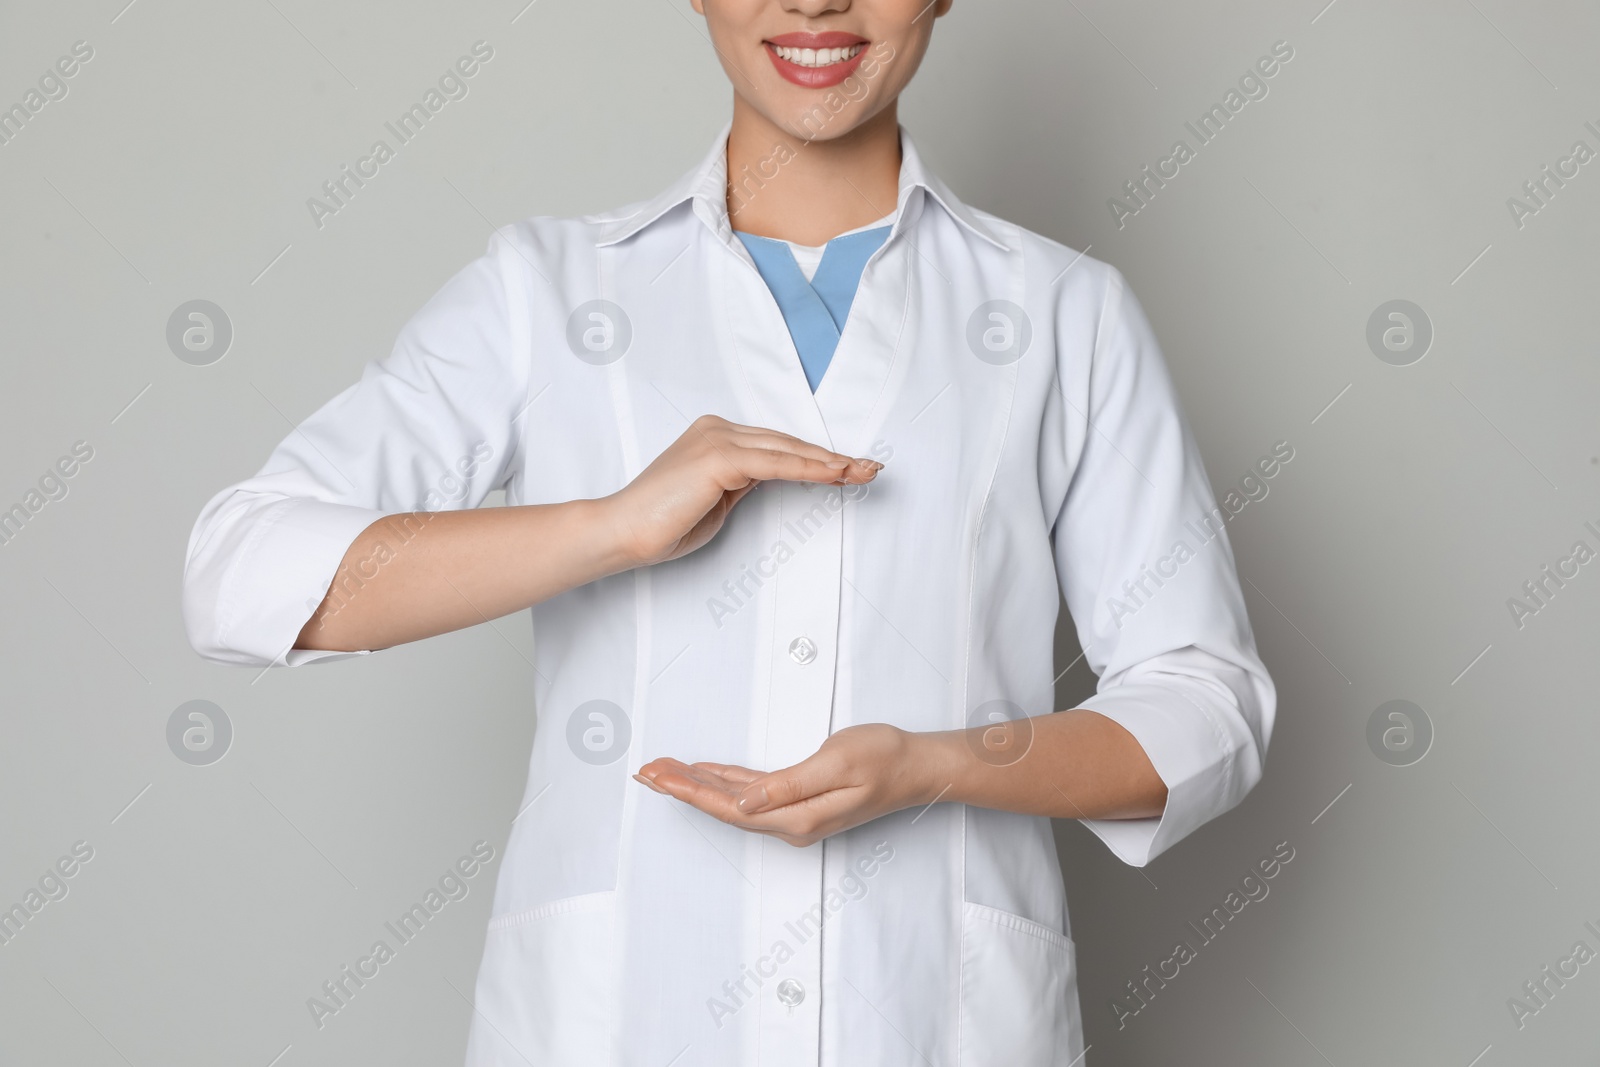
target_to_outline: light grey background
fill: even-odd
[[[1595,1063],[1600,963],[1588,965],[1520,1029],[1506,1002],[1600,923],[1594,804],[1600,564],[1589,564],[1519,630],[1506,601],[1600,523],[1595,297],[1600,161],[1588,165],[1519,229],[1505,201],[1580,138],[1600,149],[1599,10],[1578,0],[1011,2],[962,1],[942,25],[902,115],[927,159],[968,201],[1108,260],[1126,272],[1158,330],[1219,490],[1283,440],[1296,456],[1229,527],[1261,650],[1279,685],[1279,718],[1264,781],[1243,806],[1141,871],[1121,865],[1077,824],[1059,825],[1092,1064],[1506,1065]],[[204,664],[186,646],[177,605],[183,548],[199,507],[390,346],[397,329],[504,221],[603,209],[653,193],[699,158],[728,111],[729,90],[686,0],[397,2],[118,0],[0,6],[0,104],[10,106],[80,38],[95,56],[0,154],[0,306],[4,351],[0,510],[82,439],[95,456],[0,554],[4,686],[0,756],[0,906],[10,906],[80,839],[95,855],[0,954],[0,1063],[97,1065],[459,1063],[495,867],[319,1030],[305,1003],[480,838],[500,849],[519,800],[533,727],[528,625],[519,617],[357,661],[267,674]],[[304,203],[480,38],[496,50],[471,87],[319,230]],[[1106,203],[1280,39],[1296,53],[1255,101],[1120,230]],[[1150,1004],[1120,1027],[1110,1004],[1281,841],[1296,857]],[[1392,298],[1420,304],[1436,330],[1425,359],[1395,368],[1367,349],[1367,316]],[[193,298],[225,308],[236,336],[220,363],[191,367],[167,349],[167,316]],[[1367,747],[1368,716],[1394,698],[1423,707],[1436,735],[1422,762],[1395,768]],[[222,761],[193,767],[167,748],[168,716],[194,698],[223,706],[235,733]],[[1080,662],[1060,682],[1065,706],[1094,684]]]

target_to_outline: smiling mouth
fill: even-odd
[[[795,65],[811,69],[820,69],[843,63],[855,58],[866,46],[864,42],[845,47],[812,49],[777,45],[769,42],[769,49],[780,58]]]
[[[825,89],[845,83],[867,59],[866,50],[871,42],[861,36],[841,31],[817,32],[793,32],[776,35],[763,41],[765,49],[778,74],[792,84],[808,89]]]

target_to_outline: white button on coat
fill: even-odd
[[[804,988],[798,981],[791,979],[785,979],[779,983],[776,993],[780,1002],[791,1007],[800,1003],[804,1000],[805,994]]]
[[[702,165],[655,199],[604,217],[532,220],[507,227],[405,327],[393,351],[284,440],[257,475],[217,495],[201,513],[189,543],[183,605],[191,643],[218,662],[287,665],[332,656],[288,650],[357,534],[385,512],[474,507],[499,486],[513,505],[598,497],[621,488],[705,412],[887,463],[873,485],[845,490],[767,482],[743,500],[713,543],[677,561],[604,579],[535,607],[537,732],[524,796],[546,795],[515,822],[504,852],[476,993],[469,1066],[694,1064],[709,1067],[1040,1067],[1072,1063],[1083,1049],[1073,945],[1049,820],[946,803],[900,812],[802,849],[727,826],[633,782],[631,772],[657,755],[775,769],[803,760],[840,727],[881,720],[916,732],[966,727],[1003,701],[1036,716],[1054,711],[1052,636],[1062,590],[1099,690],[1080,704],[1122,723],[1143,746],[1170,792],[1162,817],[1086,823],[1125,863],[1141,865],[1240,800],[1259,778],[1275,712],[1275,689],[1256,653],[1225,532],[1203,545],[1185,524],[1213,514],[1214,498],[1150,326],[1118,271],[959,202],[923,165],[906,137],[894,232],[868,263],[833,362],[813,397],[779,310],[726,218],[725,130]],[[599,707],[609,709],[618,758],[572,746]],[[811,642],[804,670],[790,660],[796,634]]]

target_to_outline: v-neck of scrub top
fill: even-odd
[[[868,259],[886,240],[892,228],[888,225],[841,235],[828,242],[815,271],[809,281],[797,261],[790,242],[734,231],[747,250],[779,307],[796,348],[811,392],[815,393],[834,354]]]

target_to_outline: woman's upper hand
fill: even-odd
[[[710,414],[699,418],[626,487],[605,499],[622,555],[636,565],[648,565],[678,558],[704,545],[718,532],[734,505],[760,482],[771,480],[804,481],[827,484],[860,484],[872,480],[883,464],[842,455],[778,431],[736,424]]]

